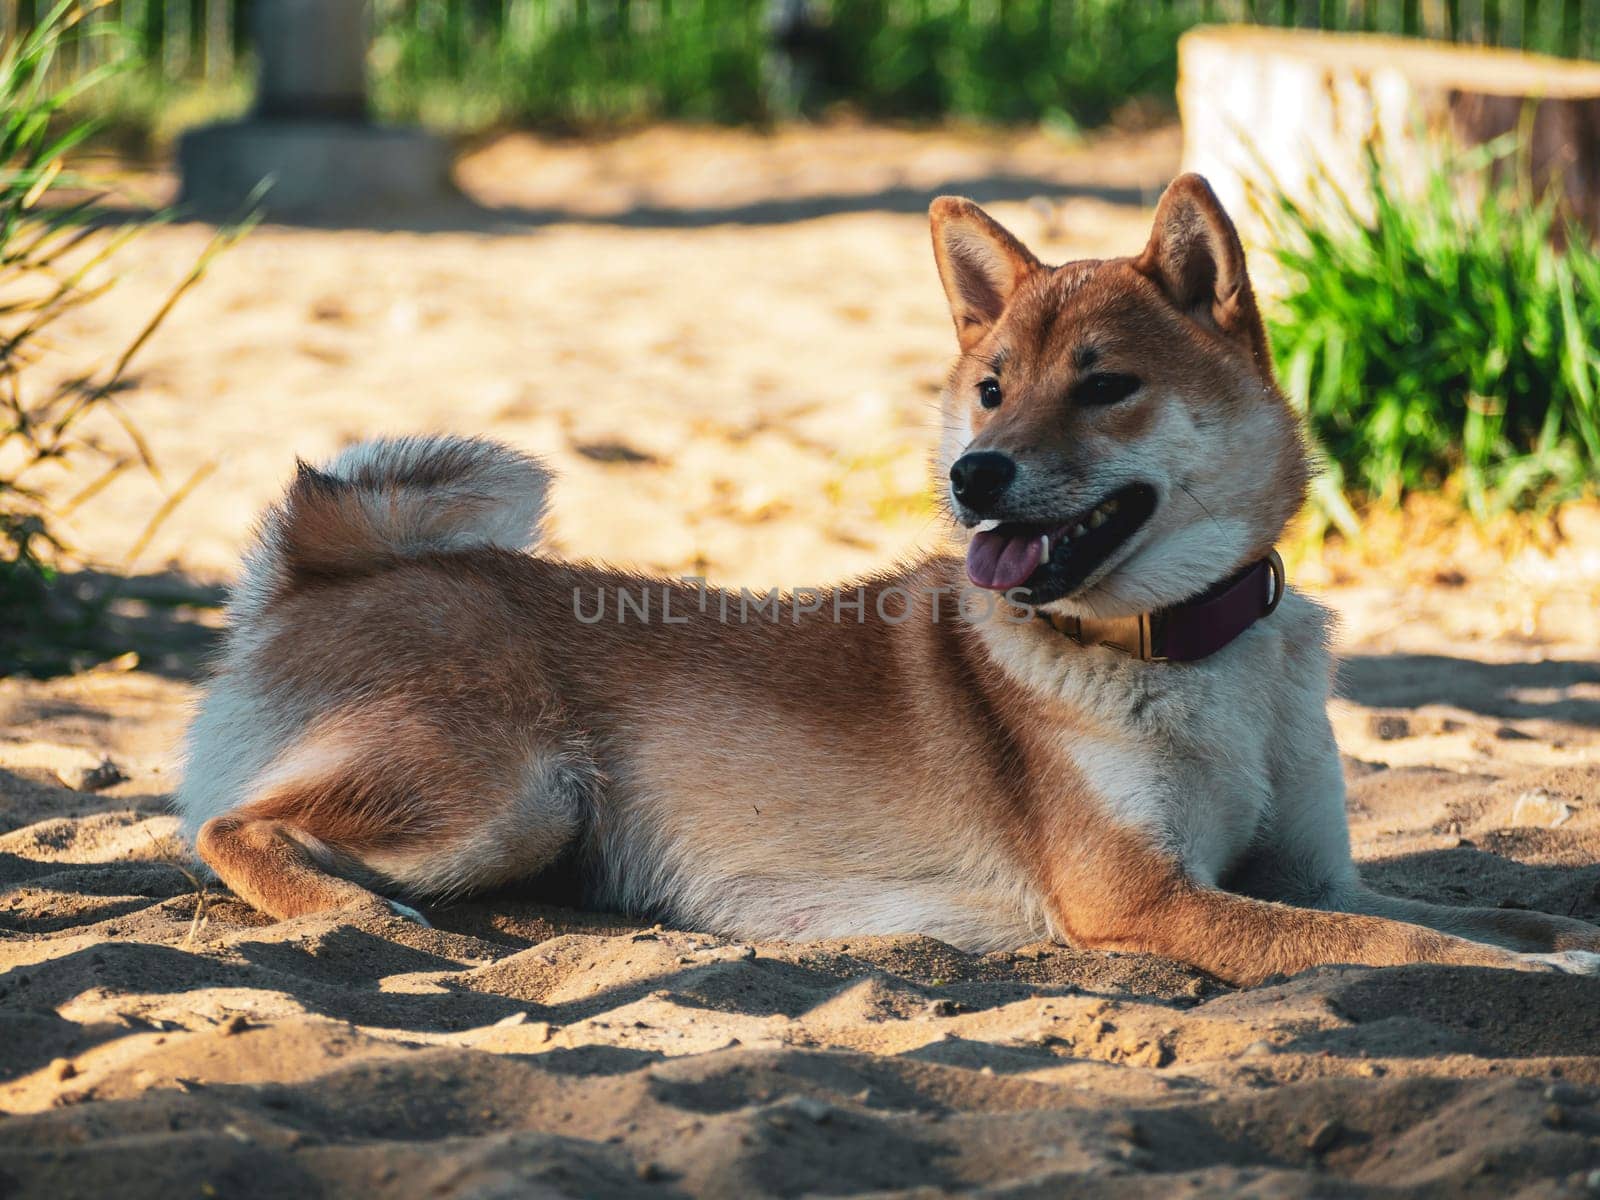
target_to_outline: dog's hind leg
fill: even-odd
[[[224,883],[255,908],[281,919],[340,908],[383,904],[410,917],[417,913],[384,896],[392,894],[412,899],[452,898],[532,875],[555,860],[578,837],[599,792],[599,775],[581,744],[552,730],[514,745],[496,741],[476,755],[443,753],[440,744],[413,726],[408,739],[393,739],[388,754],[352,753],[313,740],[287,756],[251,800],[204,823],[196,836],[196,850]]]
[[[280,919],[343,908],[384,907],[425,924],[417,910],[392,902],[361,885],[328,870],[332,853],[328,845],[299,832],[287,821],[250,815],[246,809],[209,820],[200,830],[195,846],[201,857],[236,895],[264,914]]]

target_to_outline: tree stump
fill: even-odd
[[[1194,29],[1180,40],[1178,99],[1183,128],[1185,169],[1203,173],[1248,235],[1262,232],[1246,204],[1249,188],[1276,184],[1294,199],[1305,199],[1319,170],[1354,199],[1365,193],[1364,145],[1374,138],[1402,190],[1415,188],[1438,159],[1441,138],[1472,147],[1524,126],[1535,186],[1557,179],[1570,213],[1593,233],[1600,230],[1600,65],[1516,52],[1375,35],[1276,30],[1247,26]]]

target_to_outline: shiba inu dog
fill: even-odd
[[[226,650],[192,730],[178,803],[201,858],[243,899],[279,919],[346,906],[441,900],[535,874],[564,855],[577,862],[590,902],[730,936],[795,939],[916,930],[975,951],[1049,938],[1088,948],[1165,954],[1241,984],[1326,963],[1431,963],[1594,971],[1600,928],[1530,911],[1443,908],[1366,891],[1351,860],[1340,763],[1325,710],[1331,682],[1327,613],[1287,588],[1272,547],[1302,501],[1309,469],[1297,422],[1277,388],[1239,237],[1205,181],[1182,176],[1161,199],[1149,242],[1137,256],[1047,267],[971,201],[942,197],[931,206],[934,251],[961,351],[949,375],[937,465],[966,559],[938,557],[840,591],[750,597],[543,558],[533,549],[549,476],[538,463],[485,440],[418,438],[365,442],[298,476],[264,519],[233,598]]]

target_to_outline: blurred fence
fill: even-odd
[[[849,100],[869,112],[897,116],[961,115],[1004,120],[1059,115],[1091,123],[1131,96],[1160,93],[1172,85],[1177,34],[1197,23],[1219,21],[1410,34],[1589,58],[1600,57],[1600,0],[374,0],[374,80],[385,112],[416,114],[409,98],[428,89],[474,89],[493,96],[499,116],[566,119],[684,116],[728,120],[758,119],[813,101]],[[115,52],[113,39],[94,35],[119,26],[148,73],[174,82],[227,79],[247,52],[252,7],[273,0],[112,0],[97,7],[61,64],[67,70],[83,69]],[[56,0],[0,0],[0,39],[27,27]],[[773,96],[787,87],[804,91],[793,104]]]

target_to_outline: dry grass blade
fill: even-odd
[[[204,480],[214,473],[218,465],[217,460],[209,460],[200,465],[181,486],[167,497],[146,524],[140,535],[125,557],[123,563],[123,570],[128,569],[144,551],[166,520],[194,491]]]
[[[195,908],[189,929],[182,943],[184,947],[192,946],[207,924],[210,895],[208,883],[197,876],[185,863],[186,855],[181,848],[177,850],[168,849],[147,827],[145,831],[155,848],[157,860],[181,873],[195,891]]]
[[[116,282],[113,268],[122,249],[163,213],[115,227],[100,220],[103,192],[52,205],[61,187],[83,187],[66,160],[91,131],[88,123],[63,118],[63,106],[116,71],[115,62],[63,82],[54,64],[66,33],[107,1],[76,5],[64,0],[36,19],[30,32],[0,48],[0,293],[0,434],[7,455],[0,471],[0,672],[70,670],[92,644],[105,598],[78,599],[51,585],[57,568],[70,564],[57,525],[136,465],[165,487],[152,447],[116,395],[129,386],[130,366],[178,302],[203,276],[214,258],[249,226],[221,229],[185,277],[108,366],[43,390],[25,386],[39,363],[56,350],[51,336],[66,316],[93,302]],[[131,562],[145,550],[158,527],[215,469],[208,463],[165,498],[126,557]],[[39,478],[56,479],[54,467],[88,480],[54,508]],[[86,422],[93,413],[105,423]],[[82,36],[101,36],[97,27]]]
[[[112,461],[108,467],[56,509],[57,513],[63,517],[70,517],[76,510],[102,492],[133,464],[126,457]]]

